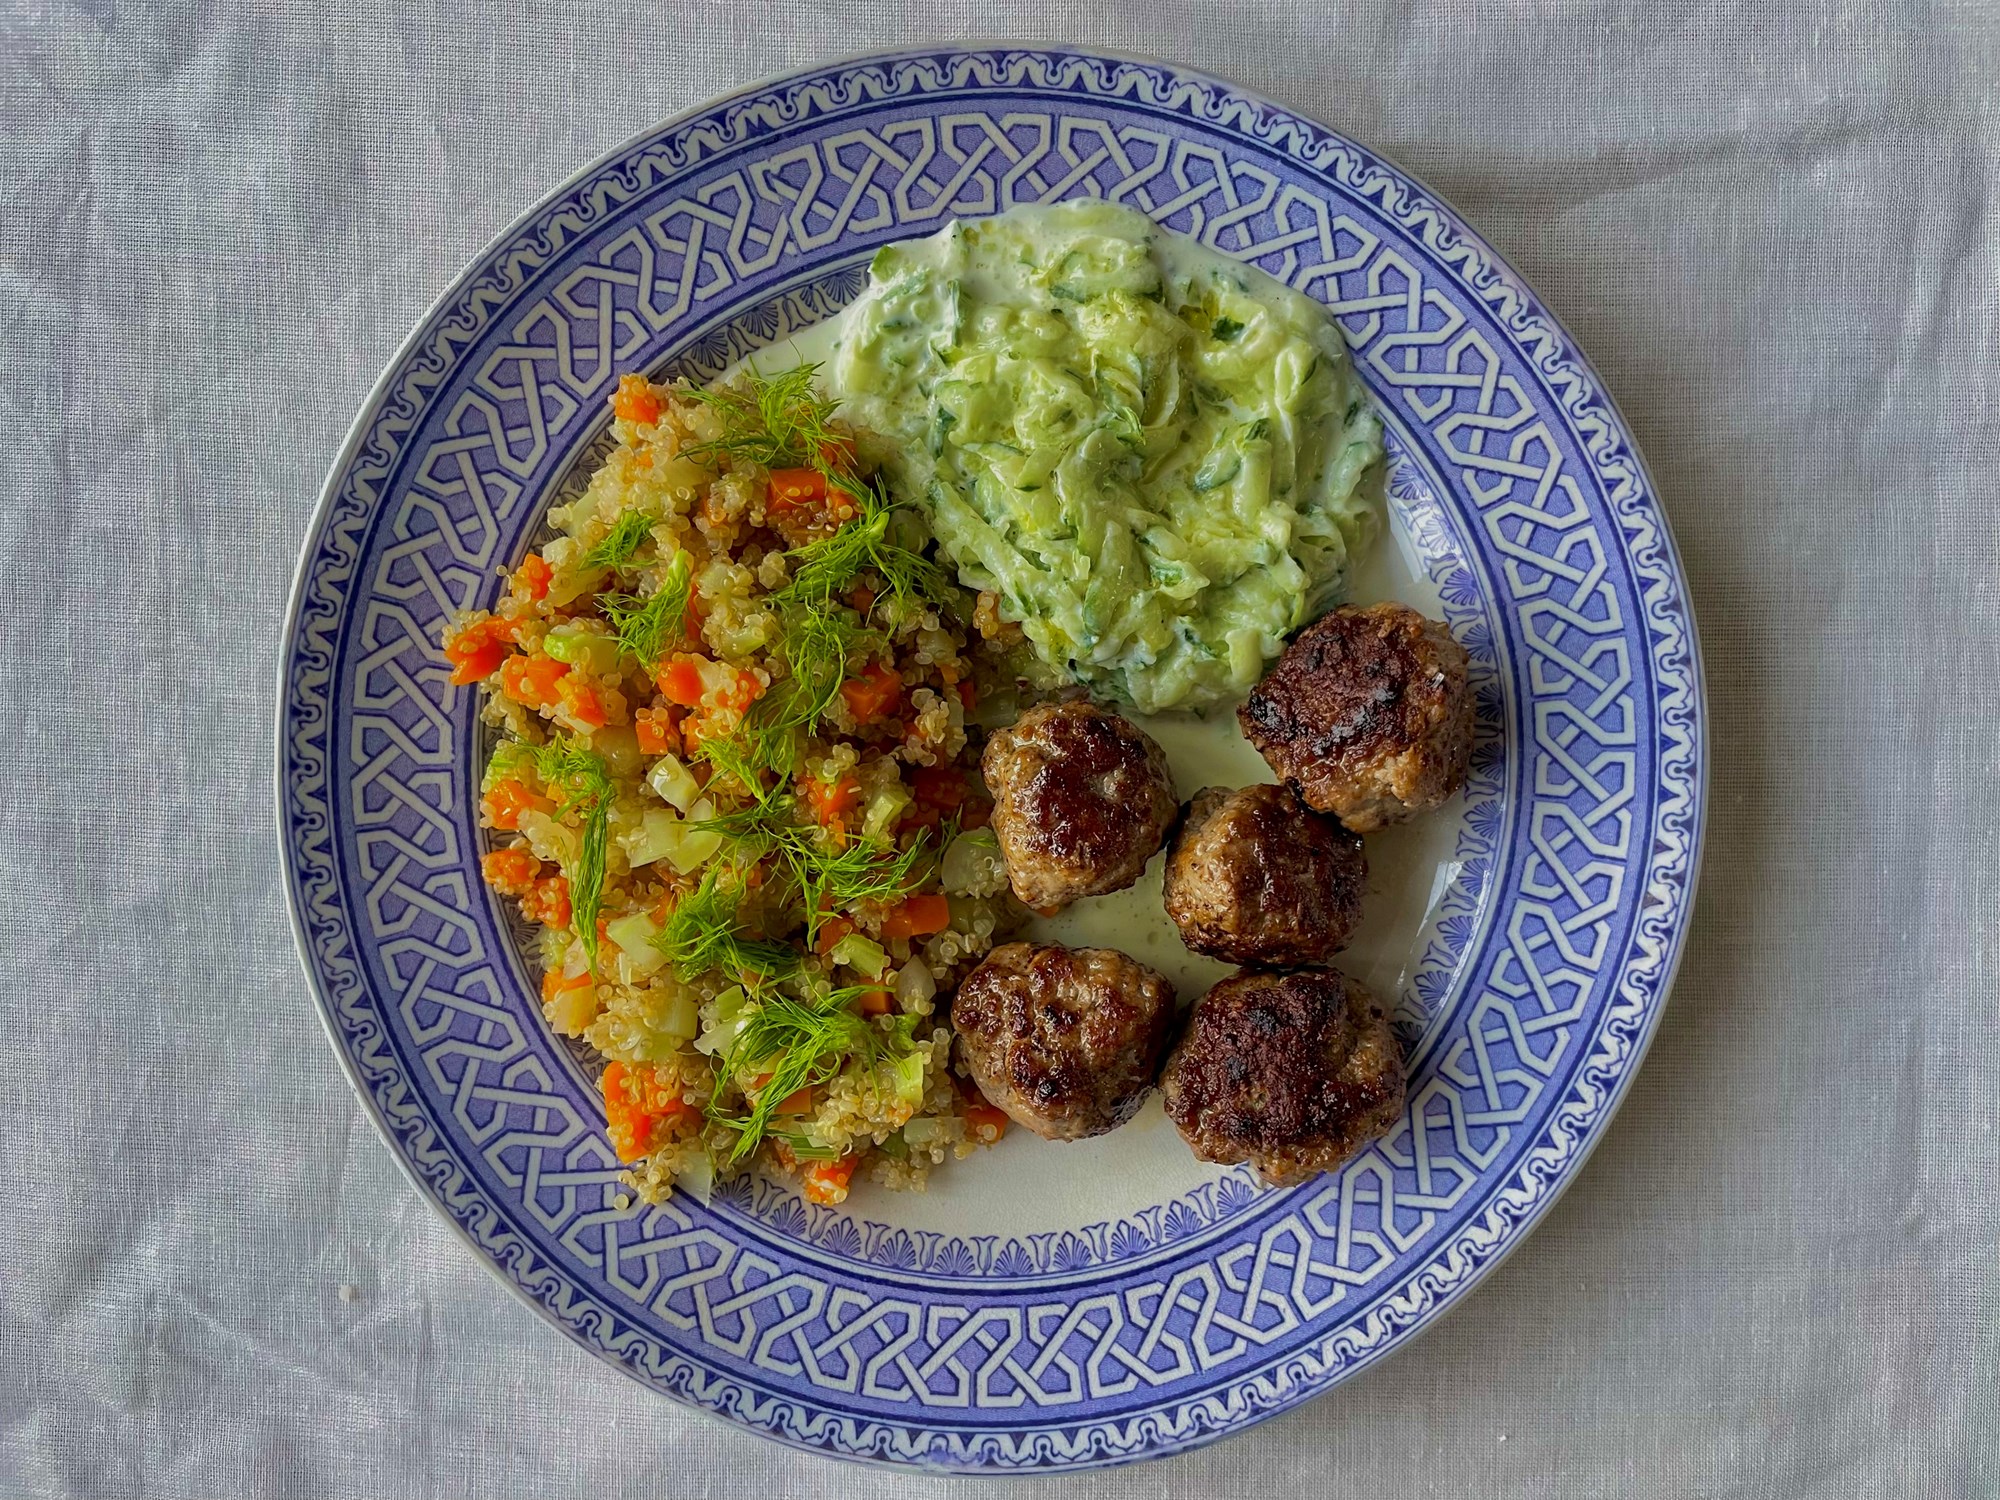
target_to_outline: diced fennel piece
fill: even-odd
[[[713,814],[713,807],[705,801],[695,805],[699,818],[684,819],[668,808],[654,807],[646,809],[638,827],[620,836],[630,865],[638,868],[664,859],[685,876],[703,867],[723,847],[722,835],[698,824]]]
[[[599,1013],[595,985],[587,981],[572,981],[557,986],[543,1005],[544,1014],[553,1030],[563,1036],[580,1036]]]
[[[925,1093],[925,1056],[914,1051],[892,1061],[887,1068],[893,1079],[895,1096],[900,1103],[914,1110],[921,1104]]]
[[[989,828],[959,834],[945,852],[940,867],[940,880],[947,892],[954,895],[978,897],[995,895],[1007,886],[1007,876],[997,839]]]
[[[906,1014],[918,1014],[918,1008],[934,998],[937,992],[936,978],[922,957],[914,957],[899,970],[895,988],[896,998],[900,1009]]]
[[[661,754],[649,770],[646,779],[648,784],[661,799],[686,814],[700,797],[700,787],[685,764],[674,753]]]
[[[870,798],[863,815],[862,835],[865,840],[886,837],[904,811],[913,804],[913,795],[899,780],[879,789]]]
[[[715,1020],[699,1033],[694,1042],[695,1049],[712,1057],[726,1057],[747,1023],[751,1012],[751,1004],[744,990],[740,986],[724,991],[715,998]]]
[[[682,986],[676,986],[662,1004],[655,1028],[658,1032],[684,1040],[694,1039],[700,1030],[699,1008],[694,993]]]
[[[544,639],[543,652],[551,658],[575,667],[581,667],[596,676],[609,677],[617,672],[619,648],[615,636],[584,629],[575,625],[560,625],[550,630]]]
[[[669,809],[655,807],[646,809],[638,826],[621,835],[620,842],[632,867],[636,869],[669,857],[680,848],[685,824]]]
[[[690,1152],[677,1167],[674,1176],[674,1187],[689,1191],[702,1203],[708,1203],[713,1187],[713,1162],[708,1152],[704,1149]]]
[[[682,875],[695,873],[721,850],[725,840],[720,833],[704,825],[716,815],[712,801],[704,798],[696,802],[689,812],[687,821],[681,823],[676,845],[669,853],[668,859]]]
[[[621,960],[632,973],[642,977],[651,975],[665,964],[665,956],[653,943],[662,927],[650,914],[639,912],[613,919],[604,924],[606,935],[620,950]]]
[[[880,945],[859,933],[849,933],[837,942],[828,956],[832,963],[852,968],[871,980],[879,979],[888,966],[888,955]]]

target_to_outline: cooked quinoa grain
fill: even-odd
[[[457,616],[443,642],[457,684],[484,683],[482,715],[497,737],[480,788],[486,881],[540,929],[543,1011],[551,1028],[598,1053],[608,1136],[632,1188],[647,1202],[755,1167],[795,1176],[809,1201],[840,1203],[856,1178],[921,1191],[932,1168],[998,1139],[1006,1119],[951,1069],[952,1039],[938,999],[1020,921],[1020,908],[988,887],[946,889],[952,842],[982,830],[992,807],[976,770],[983,737],[968,716],[982,695],[1016,690],[1003,653],[1013,642],[932,560],[928,541],[858,466],[855,436],[829,420],[804,371],[701,391],[625,376],[613,400],[615,447],[579,498],[549,513],[554,535],[512,571],[496,608]]]

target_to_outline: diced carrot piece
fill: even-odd
[[[484,680],[500,667],[507,655],[507,648],[499,643],[483,642],[477,645],[464,648],[452,655],[454,669],[449,680],[454,684],[463,685]]]
[[[964,1116],[974,1138],[985,1144],[995,1144],[1004,1134],[1010,1119],[1004,1112],[981,1098],[975,1098],[964,1106]]]
[[[881,926],[884,938],[905,940],[942,931],[950,922],[949,902],[945,896],[938,894],[922,894],[909,897],[888,913]]]
[[[880,663],[871,663],[861,674],[842,683],[840,691],[850,711],[858,724],[866,725],[885,718],[901,699],[902,680],[894,670]]]
[[[571,670],[568,664],[538,654],[530,656],[516,656],[509,658],[500,671],[502,690],[515,701],[532,708],[550,707],[559,701],[558,684]]]
[[[858,1155],[850,1155],[833,1162],[812,1162],[805,1167],[802,1176],[802,1192],[809,1202],[824,1206],[837,1205],[845,1200],[858,1160]]]
[[[615,417],[642,425],[656,424],[664,409],[664,403],[644,377],[637,374],[627,374],[622,377],[612,401]]]
[[[661,667],[656,681],[659,691],[673,703],[688,707],[699,706],[703,696],[703,679],[697,664],[685,657],[678,657]]]
[[[503,894],[518,896],[526,894],[533,886],[540,873],[540,863],[527,849],[507,848],[490,852],[482,858],[482,874],[488,884]]]
[[[774,1108],[774,1113],[781,1115],[799,1115],[811,1113],[814,1107],[813,1101],[814,1089],[808,1086],[799,1089],[779,1102]]]
[[[969,714],[976,708],[977,698],[976,686],[970,678],[961,679],[954,687],[964,711]]]
[[[604,703],[593,685],[577,676],[570,676],[561,681],[558,690],[562,704],[575,720],[593,729],[603,727],[607,720]]]
[[[454,667],[450,680],[455,684],[463,685],[483,680],[502,666],[514,637],[513,621],[497,617],[488,617],[474,622],[447,639],[444,645],[444,654]]]
[[[816,821],[823,826],[830,825],[860,804],[861,794],[859,780],[852,776],[844,776],[836,783],[830,784],[814,779],[808,779],[804,784],[805,793]]]
[[[848,601],[858,612],[865,616],[871,611],[876,598],[876,592],[865,583],[858,582],[848,591]]]
[[[817,952],[823,956],[831,952],[841,939],[856,930],[856,924],[847,918],[837,916],[826,919],[820,926],[815,946]]]
[[[859,997],[858,1006],[861,1014],[869,1017],[887,1014],[894,1008],[893,998],[887,990],[874,989],[865,992]]]
[[[491,826],[508,831],[518,830],[520,815],[530,810],[547,809],[551,804],[531,790],[524,782],[511,778],[497,782],[482,798],[482,808]]]
[[[642,754],[655,756],[668,753],[679,748],[679,738],[671,711],[661,707],[649,707],[639,710],[634,716],[634,727],[639,749]]]
[[[552,568],[540,554],[530,552],[514,574],[512,580],[512,587],[527,599],[538,602],[545,598],[549,590],[553,574]]]
[[[856,466],[856,455],[853,440],[840,436],[833,436],[821,441],[819,452],[820,463],[827,469],[839,474],[852,474]]]
[[[658,1070],[614,1061],[608,1063],[599,1085],[605,1102],[608,1133],[620,1160],[628,1161],[641,1159],[666,1141],[675,1122],[693,1111],[676,1089]]]
[[[594,982],[587,973],[566,977],[560,969],[552,969],[544,972],[541,988],[543,1003],[552,1004],[562,992],[591,986]]]
[[[800,510],[816,505],[825,498],[827,489],[825,476],[811,468],[774,469],[769,475],[767,508],[774,510]]]

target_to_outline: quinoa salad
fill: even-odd
[[[455,684],[484,684],[481,712],[495,739],[480,786],[485,880],[539,930],[543,1010],[552,1029],[598,1053],[608,1134],[634,1189],[649,1202],[755,1168],[794,1176],[808,1201],[837,1205],[858,1178],[920,1190],[933,1167],[999,1139],[1008,1119],[955,1070],[940,998],[1021,920],[988,820],[992,805],[978,775],[982,710],[1007,717],[1036,674],[1017,629],[951,579],[918,515],[895,505],[863,456],[877,445],[835,421],[804,367],[773,377],[747,374],[705,390],[624,376],[613,399],[615,447],[578,499],[550,511],[551,538],[513,570],[497,608],[457,615],[442,642]]]

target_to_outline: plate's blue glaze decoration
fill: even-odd
[[[844,63],[749,90],[668,125],[585,173],[504,236],[439,302],[378,386],[332,473],[301,563],[283,666],[278,754],[281,831],[304,960],[345,1066],[411,1175],[494,1268],[571,1338],[659,1390],[786,1441],[843,1455],[958,1469],[1057,1469],[1130,1460],[1202,1443],[1328,1389],[1437,1317],[1525,1234],[1600,1136],[1654,1028],[1688,920],[1703,811],[1703,717],[1697,644],[1672,543],[1628,434],[1578,351],[1512,272],[1435,198],[1363,148],[1214,80],[1148,64],[1066,52],[938,51]],[[449,684],[435,647],[449,612],[486,603],[605,431],[605,399],[623,370],[713,372],[855,296],[872,247],[1016,204],[1085,195],[1116,199],[1290,282],[1332,307],[1390,430],[1392,525],[1475,658],[1482,741],[1446,870],[1396,1001],[1414,1056],[1407,1121],[1342,1173],[1277,1194],[1196,1163],[1154,1200],[1021,1229],[898,1222],[878,1191],[837,1210],[809,1208],[779,1183],[742,1182],[707,1204],[625,1207],[590,1078],[543,1024],[532,980],[478,874],[475,698]]]

